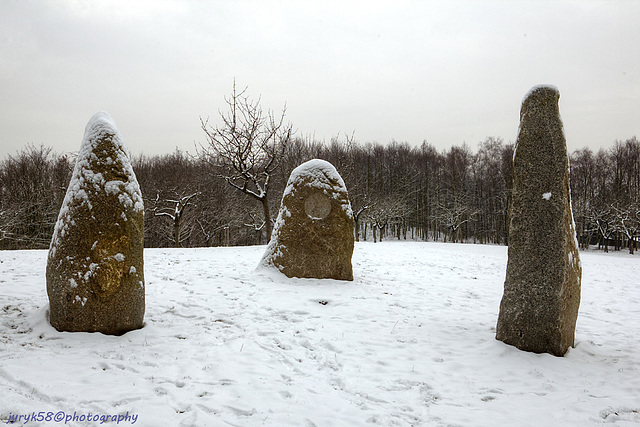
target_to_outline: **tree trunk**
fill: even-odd
[[[358,242],[359,242],[359,227],[360,229],[359,221],[358,217],[354,215],[354,225],[355,241]]]
[[[265,225],[266,235],[266,241],[267,245],[270,242],[271,238],[272,230],[272,226],[270,218],[270,212],[267,198],[265,195],[265,197],[261,199],[263,209]]]
[[[174,243],[175,247],[179,248],[181,247],[180,240],[180,221],[176,220],[173,225]]]

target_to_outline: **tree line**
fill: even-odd
[[[263,110],[259,100],[250,99],[246,90],[237,90],[234,82],[232,94],[225,98],[228,109],[220,112],[216,124],[200,118],[206,142],[199,145],[193,155],[177,150],[173,154],[135,157],[131,159],[145,202],[145,247],[188,247],[266,244],[270,238],[275,215],[290,172],[305,161],[316,158],[326,160],[334,165],[345,181],[353,210],[355,240],[402,239],[507,244],[514,145],[492,136],[479,143],[475,152],[465,144],[440,152],[426,142],[418,147],[394,141],[386,145],[356,143],[353,135],[333,139],[327,143],[294,136],[292,125],[285,122],[286,106],[280,114]],[[634,137],[595,154],[586,148],[571,154],[571,174],[573,207],[578,237],[583,248],[596,243],[607,252],[610,245],[618,250],[626,245],[632,253],[640,236],[640,142]],[[74,156],[54,153],[51,148],[28,146],[14,156],[8,156],[0,165],[0,249],[47,248],[72,171]]]
[[[513,144],[494,137],[485,138],[474,151],[467,145],[455,146],[441,152],[426,142],[418,147],[399,142],[358,144],[353,137],[334,138],[327,143],[292,136],[289,128],[277,120],[269,124],[276,127],[276,133],[263,135],[263,147],[251,153],[241,139],[236,139],[237,149],[225,156],[213,148],[210,140],[192,155],[178,150],[171,154],[133,157],[132,162],[145,201],[145,247],[188,247],[266,244],[290,172],[302,162],[315,158],[327,160],[338,169],[348,188],[355,220],[355,233],[358,240],[406,239],[457,242],[507,244]],[[570,156],[573,212],[581,248],[596,245],[604,250],[628,248],[632,253],[640,239],[640,142],[634,137],[595,152],[587,148],[574,151]],[[74,154],[57,154],[49,147],[28,146],[16,154],[7,156],[0,164],[0,249],[24,249],[47,248],[72,173]],[[236,156],[244,150],[248,153],[245,159]],[[208,131],[215,137],[215,128]]]

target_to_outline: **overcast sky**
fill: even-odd
[[[534,84],[554,84],[560,91],[560,107],[569,149],[610,147],[614,141],[640,135],[640,1],[349,1],[267,1],[165,1],[161,0],[55,1],[0,0],[0,159],[29,144],[51,146],[57,152],[78,151],[86,123],[95,112],[105,110],[113,117],[131,153],[160,154],[180,149],[195,153],[194,144],[205,141],[199,117],[216,120],[235,81],[253,97],[261,96],[261,107],[278,111],[287,105],[287,118],[300,135],[325,140],[354,133],[356,141],[387,143],[393,140],[418,145],[424,140],[441,150],[466,142],[473,149],[489,135],[515,141],[522,98]]]

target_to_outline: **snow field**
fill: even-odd
[[[640,260],[625,254],[581,253],[583,268],[583,291],[574,347],[562,358],[523,352],[495,340],[495,328],[504,279],[507,248],[496,246],[390,241],[376,244],[360,241],[353,254],[355,282],[287,278],[276,272],[254,271],[266,247],[145,250],[146,306],[145,327],[118,337],[84,333],[59,333],[48,324],[45,282],[46,251],[0,251],[0,422],[6,422],[9,414],[62,410],[68,413],[139,414],[137,425],[249,426],[468,425],[635,425],[640,422]]]

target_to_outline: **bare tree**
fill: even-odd
[[[604,251],[605,253],[609,252],[609,243],[615,231],[611,209],[609,206],[597,205],[589,208],[586,214],[587,216],[587,220],[592,228],[596,231],[599,237],[600,246],[604,246]]]
[[[357,210],[353,211],[355,241],[359,243],[360,229],[360,222],[363,215],[368,208],[369,210],[369,205],[366,199],[358,206]]]
[[[20,242],[24,243],[28,242],[31,243],[29,238],[16,233],[15,230],[19,228],[23,224],[21,224],[24,208],[15,204],[11,206],[3,206],[0,212],[0,243],[2,243],[2,247],[13,247],[4,242],[13,242],[11,243]]]
[[[269,204],[269,193],[272,176],[280,165],[293,134],[292,126],[284,122],[286,106],[278,118],[270,111],[265,113],[260,106],[260,100],[254,101],[246,96],[246,88],[238,93],[234,82],[232,96],[225,99],[230,111],[220,113],[221,125],[210,125],[208,120],[201,119],[201,126],[206,136],[208,144],[200,149],[200,157],[215,168],[218,176],[223,179],[233,188],[253,198],[262,205],[263,217],[262,227],[265,229],[267,242],[271,239],[272,225]]]
[[[198,191],[190,194],[179,194],[174,191],[174,197],[160,199],[160,193],[157,193],[153,209],[154,216],[159,217],[165,217],[171,220],[173,242],[176,247],[182,247],[183,242],[187,240],[191,233],[185,233],[184,222],[184,215],[187,208],[193,205],[192,200],[201,194]]]
[[[378,236],[380,241],[382,241],[386,230],[393,222],[401,219],[406,210],[406,205],[404,201],[391,197],[381,197],[381,198],[370,204],[366,215],[373,232],[374,244],[377,240],[376,235],[376,229],[379,231]]]
[[[243,206],[245,196],[238,192],[229,193],[226,184],[219,180],[212,180],[210,174],[206,177],[202,177],[207,181],[200,187],[202,194],[198,198],[198,203],[196,207],[198,236],[201,241],[200,245],[209,246],[224,246],[254,244],[255,238],[248,241],[244,239],[244,220],[247,215]]]
[[[9,156],[0,165],[0,249],[44,248],[48,247],[60,206],[64,197],[71,173],[71,167],[66,157],[53,153],[51,148],[42,146],[37,147],[29,145],[15,156]]]
[[[475,216],[479,214],[479,211],[471,211],[469,207],[469,203],[466,196],[453,195],[449,195],[444,202],[439,202],[437,206],[438,217],[441,223],[446,227],[450,241],[455,243],[458,240],[463,243],[464,237],[459,234],[462,226],[474,220]]]
[[[511,182],[511,171],[513,155],[512,145],[504,143],[501,138],[487,137],[484,141],[478,144],[478,151],[472,164],[473,178],[473,197],[472,204],[478,215],[474,224],[475,228],[473,234],[474,241],[478,240],[482,243],[490,242],[507,244],[507,240],[509,197],[509,189]]]
[[[614,228],[619,233],[627,240],[629,253],[633,255],[636,245],[636,240],[640,234],[640,209],[635,206],[629,206],[621,208],[612,205],[611,210],[613,216]]]

